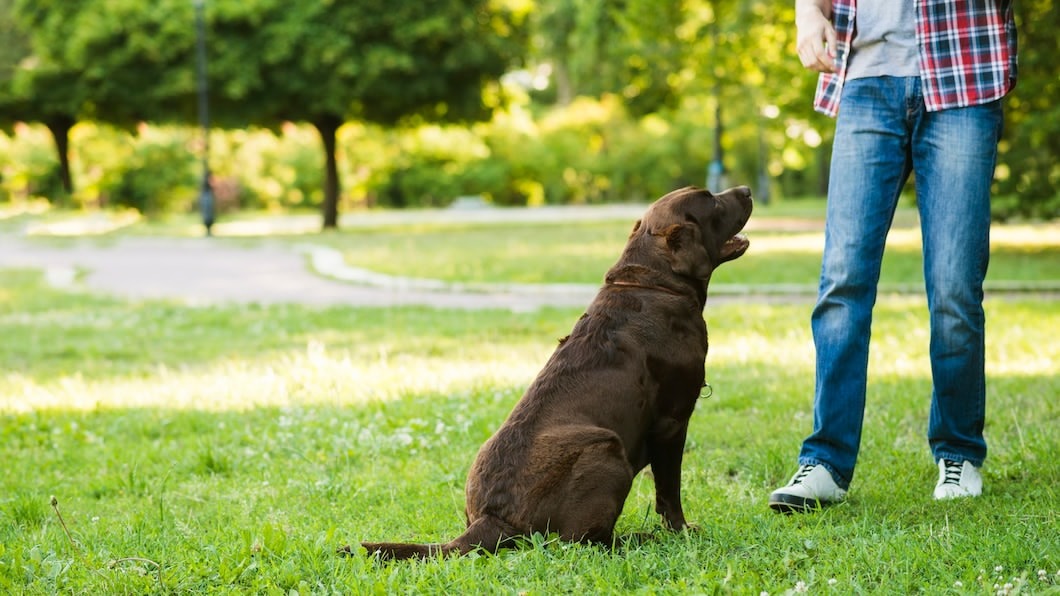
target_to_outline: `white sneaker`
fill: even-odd
[[[802,465],[793,477],[789,484],[773,492],[769,499],[769,506],[775,511],[782,513],[805,512],[821,508],[825,504],[841,501],[846,497],[846,491],[839,487],[828,470],[823,465]]]
[[[959,462],[941,458],[938,462],[939,472],[939,478],[934,491],[934,498],[938,500],[965,497],[974,497],[982,494],[982,479],[979,469],[967,461]]]

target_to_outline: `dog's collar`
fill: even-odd
[[[614,280],[607,283],[611,284],[609,285],[652,290],[661,291],[675,295],[684,297],[686,294],[673,289],[662,286],[648,285],[625,281],[618,280]]]

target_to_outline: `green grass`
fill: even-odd
[[[930,499],[935,473],[924,437],[930,388],[924,303],[918,298],[884,297],[877,306],[870,373],[870,398],[858,476],[847,502],[811,516],[779,517],[764,507],[767,493],[793,473],[797,444],[809,430],[813,371],[806,305],[710,304],[706,310],[712,340],[706,368],[715,395],[701,403],[692,420],[684,467],[685,510],[699,530],[679,535],[665,532],[651,509],[653,489],[649,475],[639,475],[618,525],[619,533],[652,532],[654,539],[611,552],[535,536],[524,549],[427,562],[383,564],[363,556],[338,558],[333,548],[355,540],[439,540],[461,532],[464,476],[477,448],[498,426],[580,310],[553,309],[531,312],[275,307],[191,307],[165,302],[122,301],[52,290],[34,272],[6,271],[0,282],[0,592],[38,594],[248,593],[469,593],[784,593],[804,584],[810,593],[992,594],[1009,582],[1021,593],[1060,593],[1058,388],[1060,303],[1050,300],[988,300],[988,457],[983,498],[939,504]],[[49,501],[54,494],[66,531]]]
[[[599,283],[616,258],[631,228],[629,221],[571,225],[517,224],[465,226],[427,226],[358,230],[323,239],[344,251],[349,264],[389,274],[469,282],[572,283]],[[758,223],[766,229],[749,233],[751,247],[738,266],[719,269],[717,283],[729,285],[798,285],[815,290],[819,272],[823,232],[788,233],[769,229],[770,220],[764,218]],[[1060,283],[1060,224],[1049,226],[996,226],[987,283],[1013,282],[1024,284],[1050,280]],[[892,231],[881,278],[884,289],[918,284],[923,274],[919,230],[904,228]],[[774,258],[780,252],[784,258]]]

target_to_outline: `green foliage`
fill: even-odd
[[[1060,93],[1060,79],[1056,57],[1060,49],[1056,32],[1060,24],[1060,14],[1052,0],[1029,0],[1015,5],[1019,35],[1019,77],[1016,88],[1006,100],[1006,128],[1004,139],[999,148],[998,189],[1001,198],[992,205],[994,216],[1001,219],[1015,217],[1060,218],[1060,106],[1056,100]]]
[[[34,197],[52,197],[61,196],[63,192],[59,174],[59,166],[52,141],[44,128],[21,125],[14,128],[14,133],[11,137],[0,133],[0,197],[10,201],[24,201]]]
[[[73,128],[71,132],[72,155],[71,166],[73,174],[79,183],[72,197],[74,207],[87,208],[97,208],[110,204],[109,197],[112,191],[122,183],[122,178],[133,162],[133,154],[138,151],[139,145],[152,135],[134,135],[127,131],[110,126],[91,123],[82,123]],[[186,131],[171,131],[171,134],[186,136]],[[181,155],[181,160],[188,159]],[[15,142],[20,140],[17,136]]]
[[[794,55],[794,7],[790,2],[698,0],[662,4],[648,0],[449,0],[437,3],[328,1],[297,4],[275,0],[210,0],[204,3],[212,121],[226,129],[246,129],[247,142],[223,138],[214,145],[215,191],[225,208],[323,206],[326,224],[336,222],[340,195],[347,205],[443,205],[457,196],[480,193],[500,205],[641,200],[679,183],[701,183],[718,140],[731,184],[765,185],[782,197],[822,195],[833,122],[811,111],[815,75],[802,69]],[[93,204],[100,179],[122,177],[121,164],[78,149],[77,121],[107,122],[133,131],[141,122],[196,122],[195,13],[191,0],[162,0],[148,4],[135,0],[0,0],[0,127],[10,132],[17,121],[46,124],[61,154],[73,126],[72,164],[50,162],[31,152],[15,152],[30,159],[0,181],[10,200],[28,193],[75,205]],[[1060,204],[1060,114],[1056,105],[1059,14],[1051,0],[1029,0],[1015,5],[1020,31],[1020,81],[1006,103],[1006,136],[1001,144],[993,216],[1056,218]],[[437,123],[464,122],[485,119],[490,125],[443,130],[452,147],[428,148],[420,140]],[[120,167],[107,175],[77,164],[77,159]],[[287,122],[312,124],[319,138],[313,139]],[[523,89],[516,84],[520,68],[536,82]],[[130,204],[146,204],[141,197],[121,200]]]
[[[155,216],[166,213],[188,211],[191,207],[191,200],[196,196],[195,187],[197,180],[195,168],[198,163],[186,148],[186,140],[179,135],[163,134],[140,135],[140,140],[122,169],[107,173],[113,176],[110,183],[101,189],[108,203],[124,207],[131,207],[148,216]],[[146,133],[152,133],[151,129],[145,129]]]
[[[215,193],[225,180],[239,190],[237,206],[243,208],[276,210],[320,207],[322,200],[322,170],[318,135],[311,128],[289,125],[281,126],[279,135],[264,129],[252,129],[228,133],[215,132],[212,136],[213,156],[211,167],[215,180]]]

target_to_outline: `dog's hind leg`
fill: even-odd
[[[565,483],[559,487],[555,494],[561,498],[561,505],[556,507],[554,499],[550,522],[563,540],[599,544],[610,547],[613,540],[614,527],[632,485],[634,475],[621,444],[616,437],[612,440],[602,441],[586,446],[572,467]]]

